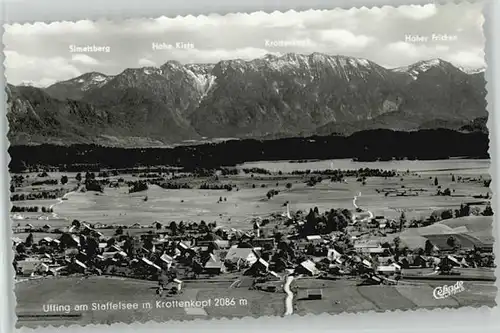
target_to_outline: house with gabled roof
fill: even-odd
[[[142,262],[148,266],[153,268],[157,270],[157,271],[161,271],[161,268],[148,259],[144,257],[141,260]]]
[[[262,275],[267,275],[269,270],[269,263],[265,260],[261,258],[260,258],[246,271],[245,271],[244,275],[255,275],[253,276]]]
[[[204,267],[204,271],[208,274],[215,275],[222,273],[223,269],[223,264],[219,257],[213,254],[211,254],[209,260],[205,263]]]
[[[234,261],[236,262],[240,260],[243,260],[249,264],[250,266],[254,264],[258,259],[258,258],[255,252],[252,248],[231,248],[229,249],[228,249],[225,257],[225,261]]]
[[[301,262],[297,268],[296,266],[295,272],[300,274],[304,274],[312,276],[317,276],[320,272],[316,267],[315,263],[313,261],[309,260],[304,260],[306,261]]]

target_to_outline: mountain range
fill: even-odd
[[[12,145],[48,143],[62,144],[81,143],[94,143],[113,146],[151,146],[225,138],[268,138],[312,135],[349,134],[366,129],[385,128],[407,131],[441,127],[466,131],[486,130],[486,84],[483,71],[464,70],[440,59],[417,62],[407,67],[388,69],[366,59],[313,53],[309,55],[290,53],[281,56],[269,55],[253,60],[224,60],[214,64],[182,64],[176,61],[169,61],[159,67],[129,68],[114,76],[93,72],[43,88],[7,85],[9,126],[9,138]]]

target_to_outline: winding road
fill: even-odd
[[[361,222],[368,222],[373,219],[374,215],[372,212],[367,210],[366,213],[368,213],[368,216],[360,220],[357,221]],[[361,192],[359,192],[359,194],[353,197],[353,205],[356,209],[360,209],[356,202],[359,197],[361,196]],[[356,221],[356,214],[354,214],[353,217],[353,222]]]
[[[285,283],[283,287],[284,290],[287,295],[287,296],[285,300],[285,316],[294,314],[293,313],[293,301],[294,295],[290,288],[290,286],[294,278],[292,275],[288,275],[287,274]],[[374,216],[374,214],[370,211],[364,211],[369,215],[357,221],[361,222],[369,222]],[[353,204],[356,209],[360,208],[359,207],[356,202],[359,197],[361,196],[361,192],[360,191],[358,195],[354,196],[353,200]],[[353,217],[353,223],[356,219],[356,214],[354,214]]]
[[[51,205],[50,205],[49,209],[52,210],[55,206],[60,204],[64,202],[64,201],[69,195],[77,192],[80,191],[81,187],[81,185],[78,189],[71,191],[65,194],[60,198],[57,198],[57,202]],[[53,213],[52,214],[55,219],[57,216],[57,214]]]
[[[290,288],[290,285],[294,278],[293,276],[289,275],[286,277],[286,281],[284,285],[284,290],[287,295],[285,302],[285,306],[286,310],[285,311],[285,315],[289,315],[293,314],[293,297],[294,297],[293,293]]]

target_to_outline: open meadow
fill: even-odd
[[[95,223],[130,225],[137,223],[148,225],[156,221],[166,224],[172,221],[198,222],[202,220],[233,228],[248,228],[252,217],[261,217],[278,212],[284,212],[284,203],[289,202],[291,211],[301,210],[306,211],[316,206],[321,211],[337,208],[353,209],[353,197],[360,194],[356,204],[374,214],[397,219],[403,210],[408,218],[428,218],[433,211],[447,208],[456,209],[463,203],[470,203],[484,209],[487,200],[476,198],[480,195],[491,194],[490,189],[483,182],[491,178],[488,174],[489,161],[483,160],[405,161],[362,163],[365,168],[397,169],[402,175],[395,177],[367,177],[364,184],[353,177],[348,177],[345,182],[332,182],[325,176],[323,181],[312,186],[305,184],[310,176],[285,174],[294,170],[303,170],[306,166],[314,170],[328,169],[325,164],[342,169],[356,169],[361,163],[339,160],[338,162],[324,161],[306,163],[270,162],[252,163],[251,166],[266,167],[274,173],[269,175],[241,173],[237,175],[220,176],[216,183],[234,185],[233,191],[197,188],[203,182],[213,182],[212,177],[194,178],[187,176],[179,181],[193,185],[191,189],[166,189],[151,184],[148,190],[130,194],[125,184],[118,188],[105,187],[104,193],[88,192],[73,192],[68,194],[65,200],[29,200],[13,202],[18,206],[32,206],[37,205],[51,207],[54,212],[45,214],[22,213],[24,220],[15,219],[15,225],[28,223],[43,225],[47,223],[56,228],[63,222],[59,218],[74,219]],[[76,186],[75,174],[68,173],[69,182],[63,187],[68,189]],[[111,182],[121,177],[131,181],[141,179],[130,175],[110,177]],[[450,188],[451,196],[437,196],[436,191]],[[31,185],[16,189],[16,193],[34,190]],[[269,200],[266,195],[272,188],[280,192]],[[49,173],[49,179],[60,179],[62,173]],[[463,181],[453,181],[452,177],[463,177]],[[440,185],[434,184],[436,177]]]
[[[285,311],[285,293],[281,290],[273,292],[254,291],[244,287],[234,287],[235,283],[231,280],[193,281],[185,281],[185,290],[178,296],[161,297],[155,294],[156,282],[112,277],[72,277],[31,280],[16,283],[18,326],[33,326],[44,323],[56,326],[68,323],[83,325],[94,323],[109,324],[116,322],[130,323],[134,322],[180,320],[203,318],[239,317],[268,315],[273,316],[282,316]],[[396,286],[360,286],[357,280],[322,280],[306,278],[292,282],[292,289],[295,295],[293,308],[295,313],[302,315],[327,313],[334,314],[345,312],[400,310],[423,308],[429,309],[442,307],[483,306],[495,306],[496,287],[493,282],[465,282],[465,291],[446,299],[434,299],[433,294],[434,288],[447,284],[453,284],[455,280],[419,280],[403,281]],[[92,303],[106,304],[108,302],[138,303],[140,308],[120,311],[106,311],[92,310]],[[157,306],[157,301],[204,301],[211,300],[210,306],[202,308],[177,307],[163,308]],[[41,308],[43,304],[70,305],[71,309],[68,313],[44,313]],[[307,299],[308,290],[322,290],[322,300]],[[227,306],[215,306],[216,299],[221,300],[226,299],[235,301]],[[89,310],[75,310],[75,305],[87,305]]]
[[[16,283],[18,326],[25,326],[34,327],[42,323],[56,326],[69,323],[83,325],[94,323],[109,324],[116,322],[131,323],[135,322],[179,320],[185,320],[202,318],[241,317],[252,316],[257,317],[262,315],[277,316],[283,315],[285,308],[285,294],[281,292],[275,293],[269,293],[241,288],[230,288],[234,281],[228,280],[218,281],[185,281],[186,289],[180,294],[176,296],[159,296],[155,293],[158,282],[112,277],[67,277],[24,281]],[[139,303],[139,309],[115,311],[110,310],[104,311],[92,310],[92,303],[106,304],[108,302]],[[194,301],[210,301],[208,306],[201,308],[174,306],[167,308],[158,305],[156,301]],[[57,313],[43,312],[42,304],[70,305],[71,309],[68,313]],[[76,305],[88,306],[87,310],[75,310]],[[234,299],[234,304],[230,301]]]
[[[343,312],[376,311],[384,311],[440,308],[441,307],[451,307],[456,308],[466,306],[478,307],[484,305],[495,306],[496,285],[492,282],[464,282],[465,291],[454,296],[442,299],[435,299],[432,294],[435,287],[452,284],[457,281],[404,281],[395,286],[378,285],[368,286],[358,286],[359,281],[349,280],[337,280],[333,281],[312,279],[299,279],[294,281],[293,287],[298,294],[294,305],[295,313],[303,315],[308,314],[318,314],[325,313],[338,314]],[[307,300],[307,290],[322,290],[322,300]]]

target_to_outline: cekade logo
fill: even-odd
[[[434,289],[433,294],[434,298],[437,299],[443,299],[461,292],[465,291],[465,289],[463,285],[465,283],[462,281],[458,281],[456,284],[452,285],[448,285],[440,286]]]

